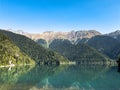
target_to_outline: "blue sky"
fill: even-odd
[[[103,33],[106,33],[114,31],[120,29],[120,0],[0,0],[0,28],[3,29],[24,30],[22,31],[33,33],[40,33],[46,31],[62,31],[81,30],[97,30]]]

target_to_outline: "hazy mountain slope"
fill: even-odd
[[[36,42],[46,48],[48,48],[49,47],[46,41],[47,40],[42,39],[38,39],[37,41],[36,39]]]
[[[114,37],[120,35],[120,30],[117,30],[108,34],[106,34],[106,35]]]
[[[120,53],[120,43],[115,39],[109,36],[106,36],[102,35],[100,36],[96,36],[92,38],[89,40],[88,40],[87,44],[93,47],[104,54],[108,56],[112,59],[116,59],[117,58],[119,53]]]
[[[5,34],[0,33],[0,65],[9,65],[10,63],[15,64],[34,64],[34,61],[19,49],[9,38],[4,35]]]
[[[107,58],[105,56],[94,49],[85,44],[79,44],[75,45],[71,44],[71,42],[67,40],[58,39],[54,40],[50,45],[50,48],[60,53],[65,56],[70,60],[73,61],[77,61],[78,62],[83,60],[84,61],[88,61],[89,62],[94,61],[96,62],[99,61],[97,62],[102,61],[107,61]]]
[[[120,30],[119,30],[112,32],[108,34],[105,35],[109,36],[113,37],[113,38],[118,40],[120,43]]]
[[[37,62],[39,61],[44,62],[52,61],[53,62],[59,61],[62,62],[66,62],[67,60],[62,56],[50,50],[48,50],[44,48],[43,47],[32,40],[22,35],[16,34],[8,31],[2,30],[0,30],[0,32],[5,34],[6,35],[12,40],[13,40],[13,41],[22,51],[28,55]]]

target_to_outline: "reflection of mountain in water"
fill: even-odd
[[[52,90],[53,87],[50,83],[48,78],[47,78],[44,80],[43,81],[44,84],[42,88],[45,89],[50,89],[51,88]],[[36,85],[39,86],[37,87],[41,86],[41,83]]]
[[[107,70],[107,66],[87,66],[81,65],[83,66],[64,66],[54,67],[42,66],[33,68],[32,70],[25,75],[21,76],[18,81],[17,83],[27,83],[31,84],[32,88],[36,89],[34,90],[41,89],[46,89],[44,88],[48,89],[48,88],[52,90],[54,89],[58,89],[58,90],[62,88],[65,89],[74,89],[86,87],[91,88],[90,84],[89,83],[90,81],[95,79],[96,78],[100,75]]]
[[[26,73],[28,73],[28,71],[30,71],[32,67],[33,66],[20,66],[22,67],[18,66],[20,67],[12,67],[4,68],[0,68],[0,90],[9,90],[13,85],[14,87],[14,85],[18,80],[21,76],[22,75]]]
[[[12,68],[11,71],[7,71],[9,70],[5,68],[0,69],[0,71],[3,73],[0,73],[0,87],[3,86],[7,87],[1,90],[62,90],[60,89],[67,90],[73,90],[90,89],[95,89],[91,86],[91,82],[95,80],[108,70],[108,68],[107,66],[103,66],[99,65],[95,66],[89,65],[90,66],[82,65],[80,66],[57,66],[59,67],[53,66],[37,66],[31,69],[29,68]],[[10,85],[6,84],[2,84],[4,81],[4,83],[8,83],[15,82]],[[25,71],[29,71],[30,72],[25,72]],[[7,80],[8,78],[8,82]],[[18,76],[15,76],[16,75]],[[10,79],[12,80],[9,80]]]
[[[60,72],[64,70],[64,68],[68,67],[66,66],[61,66],[63,67],[59,66],[61,67],[51,66],[52,67],[48,66],[37,66],[33,68],[29,71],[29,72],[20,76],[16,83],[12,88],[11,90],[16,90],[15,88],[17,87],[17,90],[28,90],[31,88],[35,87],[34,86],[38,87],[42,87],[43,88],[44,87],[45,88],[46,83],[48,83],[46,78],[48,78],[59,73]],[[49,86],[51,86],[53,85],[50,85],[50,82],[48,86],[50,88]],[[36,90],[38,89],[33,89]]]
[[[83,66],[70,66],[62,72],[54,77],[51,77],[49,80],[54,87],[67,87],[67,88],[72,86],[76,87],[75,86],[79,87],[77,86],[81,87],[83,86],[87,87],[88,86],[89,88],[89,83],[90,81],[95,79],[100,75],[107,70],[107,66],[100,66],[102,65],[98,66],[87,66],[81,65]],[[53,81],[54,80],[56,81]]]
[[[80,84],[79,82],[75,82],[69,87],[60,87],[62,88],[53,87],[49,81],[49,79],[47,77],[44,81],[44,83],[43,87],[39,87],[38,85],[39,85],[38,83],[36,87],[33,87],[29,90],[84,90],[85,88],[84,87],[80,87],[79,88]],[[90,86],[92,85],[89,85],[89,89],[92,90],[90,89],[95,90]],[[40,86],[41,86],[41,85],[40,84]]]

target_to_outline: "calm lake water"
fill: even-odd
[[[98,65],[94,66],[90,65],[75,65],[71,66],[38,66],[34,67],[30,66],[6,68],[0,68],[0,90],[120,90],[120,74],[118,71],[117,73],[118,69],[117,67],[112,67],[104,65]]]

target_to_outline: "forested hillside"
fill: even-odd
[[[49,62],[47,61],[56,62],[56,61],[63,62],[67,62],[68,60],[59,54],[51,50],[46,49],[42,47],[42,46],[38,44],[34,41],[22,35],[16,34],[8,31],[2,30],[0,30],[1,33],[3,33],[9,37],[21,50],[22,51],[32,58],[34,60],[37,62],[40,62],[38,61],[43,62]]]
[[[96,49],[100,52],[101,52],[106,55],[110,57],[112,59],[117,59],[119,54],[120,54],[120,42],[117,40],[109,36],[106,36],[102,35],[100,36],[96,36],[90,39],[87,43],[87,44]]]
[[[89,45],[78,43],[80,44],[75,45],[71,44],[71,42],[67,40],[59,39],[54,40],[50,45],[50,48],[58,52],[69,59],[69,60],[73,61],[77,61],[78,62],[83,60],[84,61],[92,62],[91,61],[97,62],[102,61],[106,62],[108,59],[108,58],[104,56],[104,55],[100,53],[96,50],[88,46]]]
[[[17,65],[22,64],[34,64],[34,61],[19,49],[9,38],[1,33],[0,34],[0,67],[1,65],[4,66],[12,64],[19,64]]]

